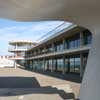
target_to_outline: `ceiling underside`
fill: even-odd
[[[88,26],[88,25],[92,25],[99,24],[100,26],[100,20],[99,22],[100,14],[99,12],[100,8],[100,0],[0,0],[0,18],[4,18],[19,21],[31,21],[48,20],[64,20],[75,23],[76,24]]]
[[[71,17],[80,16],[95,16],[96,14],[100,15],[98,13],[100,6],[99,7],[100,1],[98,0],[91,0],[93,1],[89,0],[0,0],[0,17],[5,18],[13,19],[21,21],[28,21],[44,19],[66,19]]]

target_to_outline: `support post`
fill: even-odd
[[[82,83],[80,90],[80,100],[99,100],[100,98],[100,29],[98,25],[98,28],[95,29],[95,33],[93,37],[93,42],[92,40],[93,44],[91,45],[91,49],[89,53],[87,65],[85,69],[85,71]]]
[[[43,60],[43,71],[45,71],[45,57]]]
[[[83,55],[84,54],[80,53],[80,76],[82,79],[83,75]]]
[[[62,74],[65,74],[65,56],[63,56],[63,63]]]
[[[55,71],[57,71],[57,58],[56,60],[55,64],[56,62],[55,67]]]
[[[52,58],[51,70],[52,73],[53,71],[53,60]]]
[[[16,60],[14,60],[14,68],[16,69],[17,68],[16,64]]]
[[[64,51],[66,47],[65,44],[65,39],[63,39],[63,49]]]
[[[55,52],[54,45],[54,43],[52,43],[52,52]]]
[[[83,37],[83,32],[81,30],[80,35],[80,46],[81,48],[84,44]]]

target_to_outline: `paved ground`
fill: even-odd
[[[0,100],[74,100],[76,95],[77,96],[78,96],[80,85],[80,83],[73,82],[65,80],[63,80],[59,78],[48,76],[47,75],[34,72],[28,71],[22,69],[16,68],[18,69],[8,68],[1,68],[0,71]]]

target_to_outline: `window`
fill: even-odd
[[[74,72],[74,58],[70,58],[70,72]]]
[[[70,58],[70,72],[79,73],[80,73],[80,57],[72,57],[74,58]]]
[[[63,59],[57,59],[57,69],[58,71],[62,71],[63,65]]]
[[[79,34],[74,37],[70,39],[69,40],[69,49],[77,48],[80,47],[80,39]]]
[[[63,48],[63,43],[61,43],[56,46],[56,50],[57,52],[62,51],[63,51],[64,47]]]
[[[84,45],[86,45],[91,44],[92,40],[92,34],[87,30],[86,29],[83,33],[83,39]]]
[[[75,59],[75,67],[74,71],[77,73],[80,73],[80,57],[76,58]]]

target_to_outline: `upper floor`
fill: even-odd
[[[34,47],[27,51],[26,52],[26,58],[42,57],[44,56],[42,55],[46,56],[55,55],[59,54],[64,53],[76,52],[81,50],[81,51],[85,50],[89,50],[91,46],[92,40],[92,35],[90,31],[89,30],[82,27],[76,26],[77,25],[73,25],[68,28],[59,33],[58,33],[43,41]]]
[[[8,50],[10,52],[23,52],[31,48],[37,44],[32,42],[33,41],[25,40],[18,40],[16,41],[15,39],[14,41],[10,41],[9,43]]]

